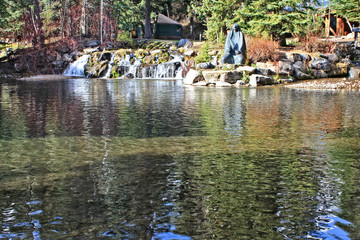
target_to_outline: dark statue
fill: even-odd
[[[242,32],[239,25],[238,24],[234,24],[226,38],[225,47],[225,51],[224,55],[221,60],[222,63],[236,64],[240,65],[245,63],[246,53],[246,46],[244,34]]]

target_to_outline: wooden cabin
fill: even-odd
[[[330,20],[329,18],[329,14],[325,15],[325,28],[327,32],[326,33],[327,36],[345,36],[352,32],[352,28],[355,27],[359,27],[359,23],[351,22],[349,22],[346,18],[338,16],[335,15],[335,11],[330,14]],[[330,23],[330,27],[329,29],[329,25]]]

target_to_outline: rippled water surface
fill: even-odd
[[[244,88],[196,88],[183,86],[181,81],[77,79],[58,81],[0,81],[0,239],[258,239],[360,239],[360,92],[316,91],[296,90],[277,87],[252,89]]]

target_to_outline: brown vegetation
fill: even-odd
[[[247,37],[246,41],[247,43],[247,58],[249,63],[264,62],[270,61],[274,61],[278,58],[277,57],[276,51],[277,52],[279,48],[279,43],[269,38],[263,37]]]

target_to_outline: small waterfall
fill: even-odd
[[[90,57],[90,55],[84,55],[78,59],[74,62],[70,64],[66,70],[64,71],[63,75],[68,76],[77,76],[84,77],[85,75],[85,66],[87,63]]]
[[[109,78],[111,74],[113,66],[114,66],[114,62],[115,54],[113,53],[111,53],[111,59],[108,65],[108,67],[107,71],[104,76],[103,78]]]
[[[131,66],[130,64],[129,72],[127,72],[133,74],[134,78],[139,78],[139,75],[137,74],[139,66],[141,65],[141,62],[138,58],[137,60],[134,56],[135,60],[135,61]]]

